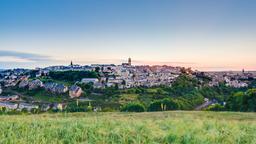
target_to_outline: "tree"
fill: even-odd
[[[250,89],[245,92],[238,92],[228,98],[227,104],[226,106],[228,110],[235,111],[243,111],[252,112],[256,112],[256,89]]]
[[[247,91],[244,96],[243,104],[243,108],[247,111],[252,112],[256,112],[256,89],[251,89],[247,90]]]
[[[228,107],[226,108],[232,111],[243,111],[243,106],[244,92],[238,92],[228,98],[226,107]]]
[[[95,70],[95,72],[99,73],[100,69],[100,67],[96,67]]]

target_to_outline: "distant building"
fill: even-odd
[[[0,94],[2,94],[2,90],[3,91],[1,87],[1,84],[0,87]]]
[[[89,83],[93,83],[94,84],[98,82],[99,82],[98,78],[84,78],[80,81],[85,84]]]
[[[13,110],[18,108],[18,104],[14,103],[6,102],[0,102],[0,107],[4,107],[10,109],[12,109]]]
[[[19,99],[19,96],[18,95],[14,95],[12,96],[0,96],[0,101],[13,101]]]
[[[18,110],[22,110],[25,109],[29,111],[31,111],[33,109],[37,109],[40,107],[37,105],[35,105],[27,103],[20,103],[18,107]]]
[[[69,90],[69,95],[71,98],[80,97],[83,91],[82,90],[79,86],[75,85],[72,85]]]
[[[38,88],[43,87],[43,82],[37,79],[36,80],[30,81],[28,85],[29,86],[29,90],[37,89]]]
[[[71,60],[70,66],[73,67],[73,62]]]
[[[24,88],[28,87],[29,81],[27,80],[22,80],[19,84],[19,88]]]
[[[131,58],[128,58],[128,63],[122,63],[123,66],[131,66],[132,64]]]
[[[68,87],[63,84],[53,83],[54,82],[49,82],[44,84],[44,88],[48,91],[52,92],[53,93],[59,93],[57,94],[66,93],[68,91]]]
[[[132,65],[131,60],[131,58],[128,58],[128,64],[131,66]]]

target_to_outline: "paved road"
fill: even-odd
[[[197,110],[201,110],[208,107],[209,106],[215,103],[212,101],[207,101],[201,105],[198,106],[194,109]]]

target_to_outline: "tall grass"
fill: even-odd
[[[37,143],[46,144],[53,143],[55,144],[62,143],[66,144],[79,143],[103,144],[108,143],[113,144],[128,143],[126,144],[134,143],[139,144],[162,143],[204,144],[215,144],[222,143],[233,144],[240,143],[242,144],[247,143],[249,144],[256,143],[256,114],[250,113],[224,113],[202,112],[161,112],[157,113],[84,113],[62,114],[50,114],[18,116],[0,116],[0,143],[20,143],[24,144],[31,143]]]

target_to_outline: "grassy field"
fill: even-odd
[[[39,143],[43,144],[56,143],[64,143],[68,144],[77,143],[93,143],[100,144],[109,143],[113,144],[128,143],[142,144],[159,143],[171,143],[204,144],[216,144],[220,143],[233,144],[239,143],[244,144],[246,143],[251,144],[256,143],[256,113],[234,113],[194,112],[182,112],[176,111],[174,112],[142,113],[71,113],[67,114],[63,113],[53,114],[29,115],[6,115],[0,116],[0,143],[27,143]]]

